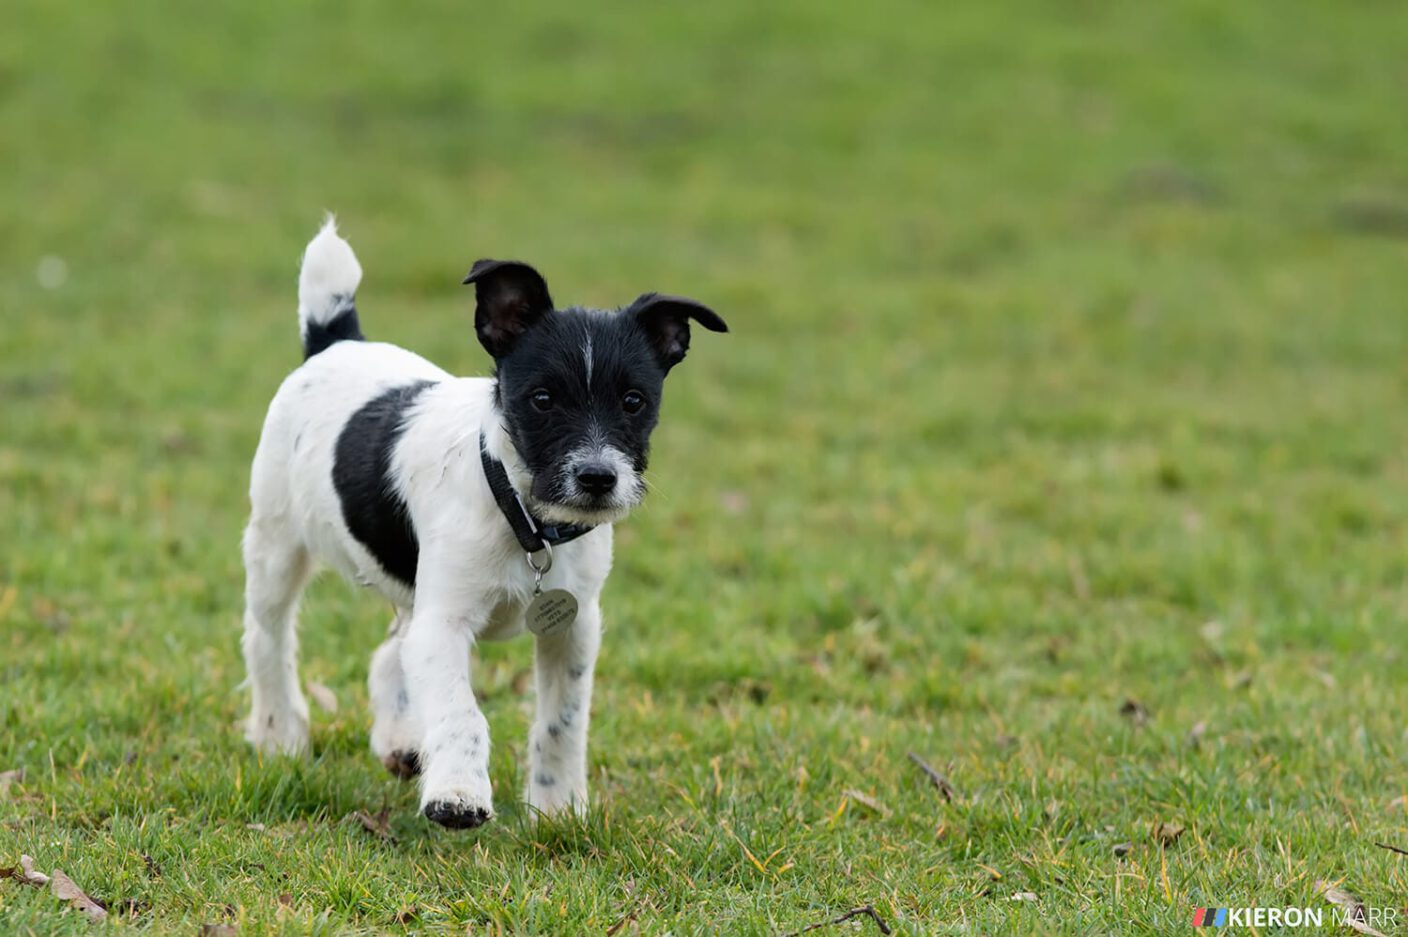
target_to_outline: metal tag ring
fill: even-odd
[[[526,560],[529,566],[540,579],[545,574],[552,568],[553,562],[553,555],[551,545],[544,541],[542,552],[545,558],[543,563],[540,567],[535,561],[536,554],[532,553],[525,553]]]

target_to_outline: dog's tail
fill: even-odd
[[[363,271],[349,244],[337,234],[335,219],[330,214],[323,226],[307,246],[303,257],[299,281],[299,320],[305,360],[342,340],[363,340],[354,299]]]

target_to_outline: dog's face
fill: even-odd
[[[691,318],[712,331],[726,331],[725,322],[705,306],[688,299],[647,293],[619,312],[574,308],[555,313],[544,279],[528,265],[510,261],[478,260],[464,282],[477,285],[476,333],[497,364],[497,402],[509,435],[531,477],[530,507],[546,521],[597,524],[618,520],[643,499],[650,435],[658,420],[664,377],[687,353]]]

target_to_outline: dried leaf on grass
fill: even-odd
[[[22,783],[24,778],[24,769],[16,769],[0,772],[0,798],[7,797],[12,784]]]
[[[1141,727],[1147,724],[1150,718],[1150,712],[1144,704],[1136,699],[1131,697],[1125,699],[1119,710],[1119,714],[1128,719],[1137,727]]]
[[[52,874],[51,887],[55,896],[65,901],[94,921],[104,921],[107,916],[107,910],[92,899],[62,871],[55,869]]]
[[[1198,748],[1207,730],[1208,726],[1207,721],[1198,721],[1190,730],[1187,737],[1187,745],[1192,748]]]
[[[356,822],[364,829],[380,839],[393,843],[395,839],[390,830],[389,818],[390,814],[389,809],[384,808],[374,816],[364,811],[357,811],[348,815],[347,819]]]
[[[11,878],[22,883],[40,887],[49,884],[50,877],[33,869],[34,859],[27,855],[21,855],[21,868],[6,868],[0,869],[0,878]]]
[[[307,686],[308,694],[320,708],[329,713],[336,713],[338,709],[338,701],[334,692],[323,684],[312,682]]]
[[[923,771],[930,781],[939,791],[946,801],[952,802],[957,796],[956,791],[946,777],[937,771],[915,752],[911,751],[907,757]]]
[[[890,812],[881,802],[855,789],[845,789],[843,795],[873,813],[885,817],[889,816]]]
[[[858,917],[864,916],[870,918],[883,935],[890,935],[892,930],[871,905],[865,905],[850,910],[832,919],[815,923],[789,933],[784,937],[793,937],[819,929],[841,924]]]
[[[1386,937],[1367,923],[1364,905],[1357,897],[1333,883],[1319,879],[1316,884],[1317,889],[1326,900],[1344,910],[1344,923],[1357,932],[1374,937]]]
[[[236,937],[238,930],[236,926],[229,924],[216,924],[206,923],[201,926],[199,933],[202,937]]]
[[[1159,821],[1152,826],[1152,837],[1161,846],[1173,846],[1185,831],[1185,827],[1179,824]]]

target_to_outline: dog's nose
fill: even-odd
[[[607,464],[592,463],[580,467],[576,473],[576,480],[582,491],[590,495],[598,496],[607,494],[614,490],[617,478],[615,471]]]

